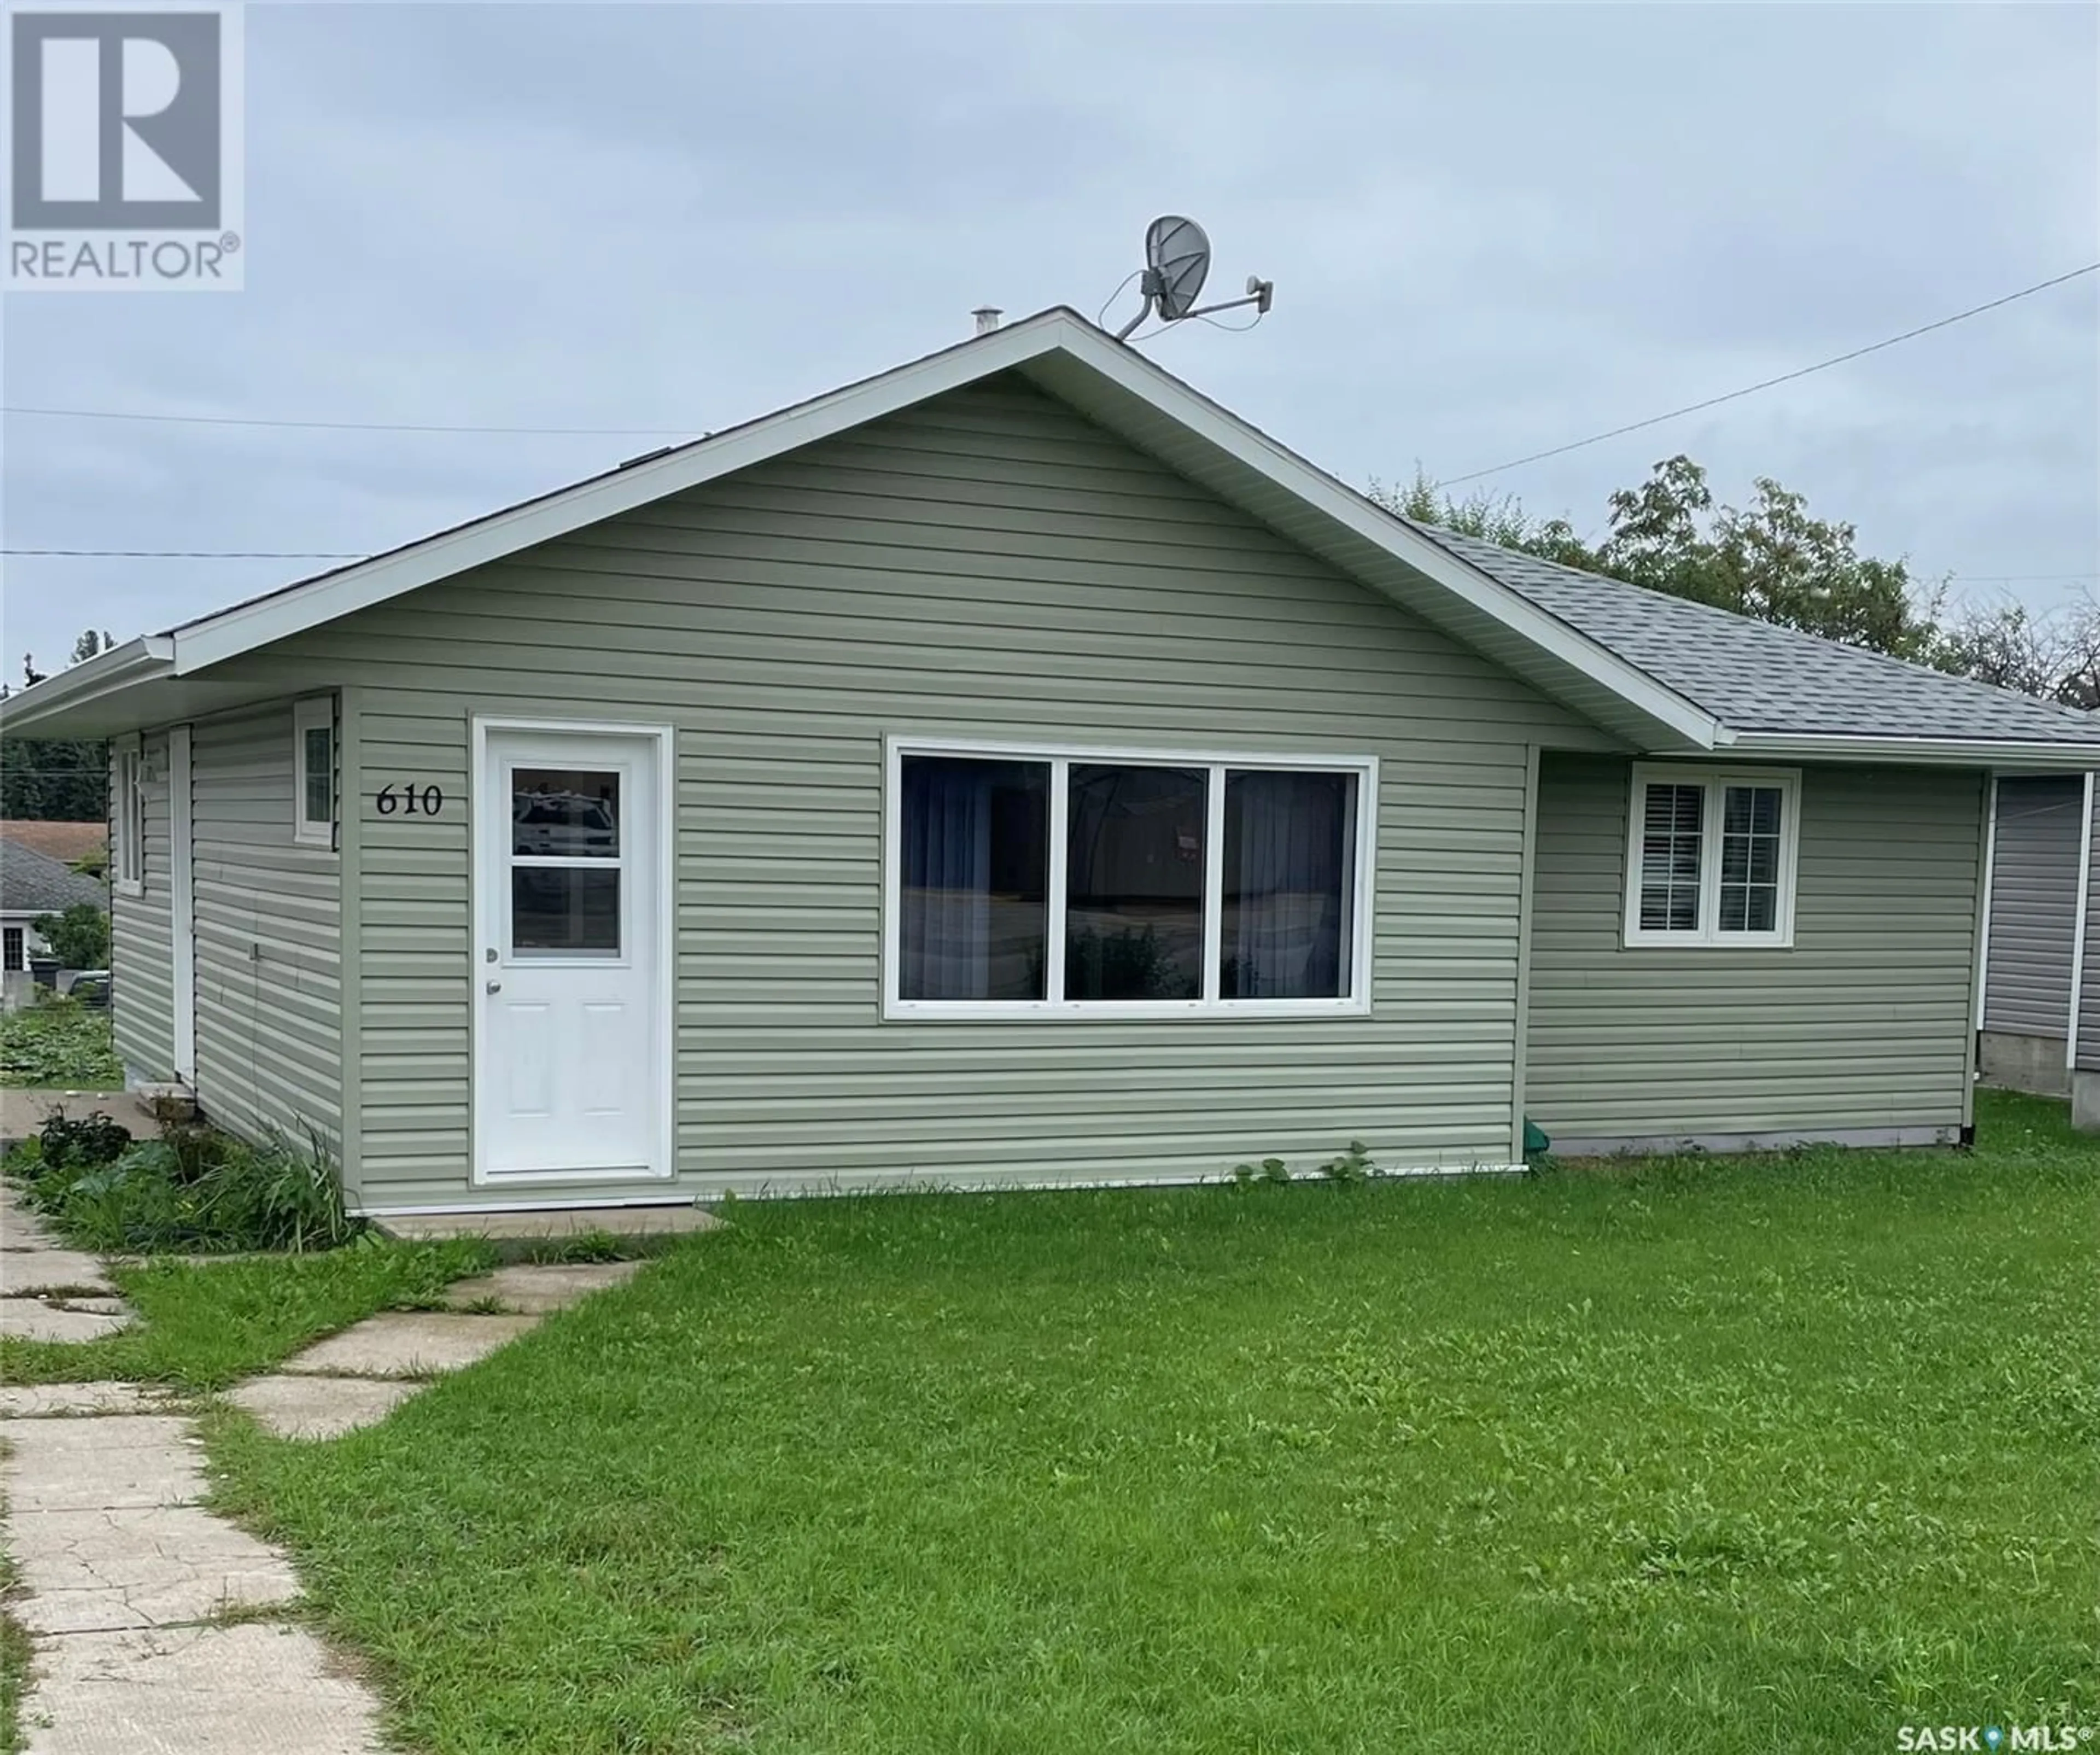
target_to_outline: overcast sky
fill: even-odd
[[[12,296],[4,300],[4,391],[11,404],[319,420],[714,430],[962,338],[972,306],[1099,308],[1132,267],[1154,214],[1187,212],[1210,229],[1218,288],[1273,277],[1276,311],[1252,335],[1185,325],[1147,346],[1158,360],[1349,483],[1470,471],[1789,370],[2100,258],[2100,10],[2088,7],[817,9],[373,5],[247,9],[246,291],[234,295]],[[1859,528],[1863,545],[1987,597],[1998,578],[2045,606],[2100,584],[2100,275],[1791,386],[1493,478],[1530,507],[1597,530],[1607,493],[1680,449],[1705,464],[1726,499],[1770,474]],[[3,465],[7,546],[371,551],[585,474],[662,439],[346,433],[8,417]],[[5,579],[5,664],[62,659],[82,626],[152,632],[327,563],[11,559]]]

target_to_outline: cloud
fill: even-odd
[[[239,296],[11,298],[2,314],[9,402],[379,421],[715,429],[962,337],[973,306],[1097,307],[1136,263],[1143,223],[1159,210],[1192,212],[1211,231],[1220,291],[1257,271],[1277,282],[1277,311],[1255,336],[1189,327],[1148,344],[1159,361],[1348,480],[1471,470],[1789,370],[2100,256],[2094,140],[2100,18],[2086,8],[721,8],[461,6],[249,10],[249,289]],[[1724,497],[1770,474],[1933,575],[2100,572],[2100,290],[2088,280],[1774,392],[1497,477],[1491,484],[1593,527],[1608,492],[1680,448],[1707,462]],[[658,440],[298,432],[12,419],[6,430],[5,513],[11,546],[377,549],[589,472]],[[296,562],[11,562],[0,642],[55,655],[88,623],[127,635],[209,610],[304,571]],[[2023,587],[2044,603],[2075,584]]]

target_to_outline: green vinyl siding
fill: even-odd
[[[1811,767],[1803,770],[1794,940],[1792,949],[1624,947],[1621,942],[1630,773],[1624,760],[1547,754],[1542,764],[1532,935],[1526,1109],[1552,1135],[1587,1141],[1657,1140],[1687,1136],[1958,1128],[1966,1120],[1984,777],[1975,771]]]
[[[139,745],[144,822],[141,894],[126,894],[112,884],[111,953],[112,1031],[115,1047],[130,1078],[143,1083],[165,1083],[175,1078],[169,739],[164,730],[143,735]],[[123,807],[116,791],[116,750],[111,753],[112,849],[117,846],[115,815]]]
[[[1511,677],[1021,381],[998,380],[342,620],[238,663],[247,681],[325,677],[355,694],[359,733],[345,773],[356,880],[360,1197],[370,1208],[468,1201],[473,959],[469,841],[470,719],[477,714],[670,724],[676,729],[676,1127],[682,1189],[821,1188],[856,1179],[1047,1181],[1215,1175],[1272,1152],[1308,1166],[1358,1137],[1395,1167],[1510,1162],[1529,745],[1601,746],[1597,733]],[[1312,1021],[884,1022],[880,1013],[883,739],[891,734],[1377,756],[1380,759],[1372,1016]],[[438,786],[448,802],[436,818],[378,812],[378,788]],[[551,1188],[558,1198],[664,1189]]]
[[[196,1049],[196,1087],[201,1107],[214,1122],[252,1139],[277,1134],[302,1148],[315,1139],[332,1156],[340,1152],[342,1021],[338,856],[326,849],[296,844],[293,713],[289,700],[261,712],[196,725],[192,747]]]

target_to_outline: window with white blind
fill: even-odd
[[[1799,787],[1798,770],[1682,768],[1673,765],[1635,765],[1632,777],[1624,933],[1626,946],[1787,947],[1793,940]]]

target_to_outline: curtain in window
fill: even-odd
[[[1047,765],[913,756],[902,762],[899,993],[911,999],[1027,999],[1043,997],[1047,873]]]
[[[1345,992],[1346,932],[1351,901],[1348,862],[1355,780],[1347,774],[1248,770],[1229,773],[1226,783],[1220,995],[1230,999],[1333,998]]]

